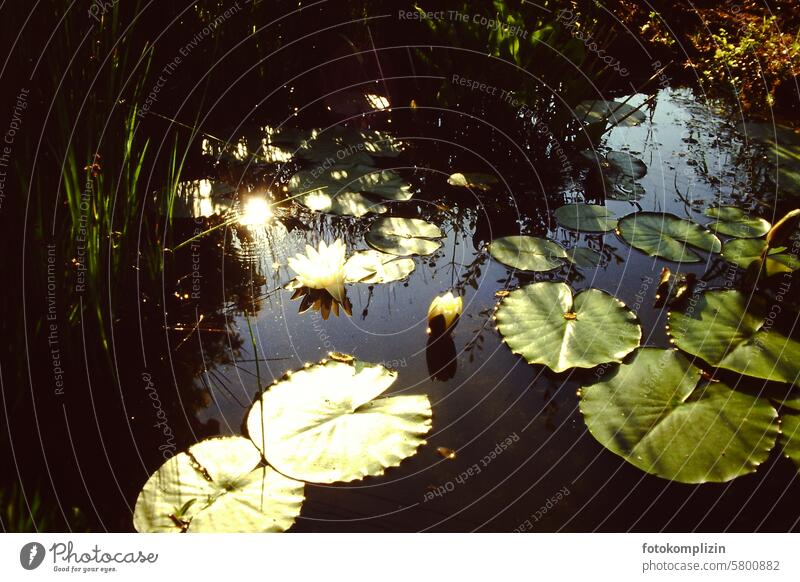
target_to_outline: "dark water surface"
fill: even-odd
[[[397,369],[400,374],[390,393],[427,394],[433,405],[433,430],[418,454],[380,476],[349,485],[306,485],[307,501],[293,531],[509,531],[519,528],[536,531],[639,530],[783,530],[793,528],[799,487],[795,468],[775,451],[758,472],[726,484],[684,485],[647,475],[601,447],[587,431],[578,408],[578,387],[603,375],[607,370],[573,370],[559,375],[516,357],[502,342],[492,320],[498,291],[536,280],[565,280],[577,291],[594,286],[620,298],[640,317],[644,345],[667,347],[666,310],[652,307],[660,268],[677,264],[649,257],[625,244],[616,234],[582,235],[557,227],[552,211],[565,203],[604,195],[574,185],[588,180],[577,158],[565,169],[551,150],[548,161],[524,159],[530,148],[516,135],[509,137],[477,117],[466,117],[454,109],[417,107],[359,117],[351,123],[390,131],[407,145],[406,151],[382,166],[395,169],[415,186],[414,199],[390,205],[390,214],[425,217],[447,232],[443,247],[431,257],[415,257],[416,268],[407,281],[382,285],[349,285],[352,315],[324,319],[314,310],[298,313],[299,304],[283,286],[293,277],[284,260],[309,244],[343,238],[350,252],[368,248],[362,236],[373,218],[349,219],[301,211],[299,222],[275,219],[243,240],[235,233],[226,234],[224,256],[216,249],[198,251],[197,270],[223,287],[222,301],[198,301],[166,317],[170,325],[189,330],[202,314],[201,330],[213,319],[219,330],[192,335],[177,347],[172,337],[172,365],[180,368],[184,352],[191,350],[197,377],[182,379],[204,394],[195,417],[213,433],[240,434],[249,405],[259,389],[289,371],[338,351]],[[716,203],[739,203],[748,180],[740,164],[741,140],[728,123],[684,89],[660,90],[642,126],[613,128],[603,145],[607,149],[629,151],[646,162],[649,171],[640,181],[646,192],[639,202],[607,200],[608,207],[620,217],[637,209],[672,213],[706,224],[702,210]],[[543,274],[517,274],[489,257],[485,246],[492,238],[519,233],[550,237],[567,247],[590,246],[604,255],[599,268],[566,268]],[[464,291],[464,313],[448,345],[426,349],[426,312],[432,298],[455,287]],[[722,286],[740,275],[717,257],[679,268],[683,272],[695,272],[708,287]],[[490,194],[447,185],[448,174],[470,170],[503,177]],[[436,447],[457,450],[455,459],[442,458]],[[629,103],[639,105],[647,96],[637,94]]]

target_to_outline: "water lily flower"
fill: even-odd
[[[296,281],[299,286],[315,289],[324,289],[335,299],[342,304],[345,300],[344,284],[345,276],[344,266],[345,262],[346,248],[344,242],[338,239],[328,246],[323,240],[319,244],[318,249],[314,249],[311,245],[306,245],[306,255],[298,254],[294,257],[288,259],[288,265],[296,274]]]
[[[463,302],[461,296],[455,297],[451,291],[443,295],[437,296],[432,302],[428,311],[428,326],[427,333],[435,335],[441,335],[451,330],[457,321],[463,310]]]

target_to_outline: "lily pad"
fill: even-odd
[[[785,455],[793,461],[796,466],[800,469],[800,413],[792,411],[784,411],[781,415],[781,430],[780,441]]]
[[[607,122],[614,126],[630,127],[639,125],[646,120],[646,115],[640,110],[625,103],[615,101],[597,100],[586,100],[578,104],[575,109],[575,113],[578,118],[588,123],[593,123],[607,120]]]
[[[544,364],[558,373],[571,368],[590,368],[603,363],[620,361],[638,346],[641,338],[641,330],[634,314],[617,299],[599,289],[586,289],[573,297],[571,288],[564,283],[538,282],[515,290],[502,300],[496,314],[498,329],[511,350],[525,358],[530,364]]]
[[[345,274],[345,281],[349,283],[357,283],[374,284],[387,283],[404,279],[416,268],[413,259],[403,258],[373,250],[355,252],[347,261],[344,266]]]
[[[455,173],[450,175],[447,181],[451,186],[462,187],[486,191],[498,182],[497,178],[492,175],[480,173]]]
[[[592,249],[584,247],[577,247],[568,251],[567,259],[579,268],[591,268],[599,266],[602,262],[602,255],[596,251]]]
[[[283,476],[270,467],[261,465],[261,455],[250,440],[238,436],[205,440],[169,459],[150,477],[138,497],[134,514],[134,526],[138,532],[277,532],[288,530],[300,512],[304,497],[304,483]]]
[[[719,253],[722,247],[721,242],[715,235],[696,223],[673,215],[653,212],[641,212],[628,215],[619,220],[617,232],[627,243],[651,256],[658,256],[675,262],[698,262],[702,259],[698,254],[689,248],[690,246],[710,252]]]
[[[360,193],[346,191],[330,194],[322,189],[318,189],[297,198],[298,202],[311,210],[341,216],[349,216],[360,217],[370,213],[381,214],[387,211],[386,206],[375,202]]]
[[[393,217],[379,219],[374,222],[365,236],[366,242],[372,247],[381,252],[402,256],[419,255],[423,256],[432,254],[442,246],[440,240],[444,235],[437,226],[420,219],[412,219]]]
[[[617,220],[614,213],[604,206],[598,205],[578,203],[563,206],[555,210],[554,214],[556,219],[560,225],[566,228],[582,232],[605,232],[613,230],[617,225]]]
[[[723,245],[722,256],[728,261],[746,270],[752,262],[758,260],[767,245],[766,241],[762,239],[735,239],[727,242]],[[800,269],[800,259],[790,253],[783,247],[778,247],[770,250],[767,255],[765,274],[771,276],[781,273],[788,273]]]
[[[581,409],[588,429],[603,446],[642,470],[666,479],[686,483],[723,482],[754,472],[759,464],[766,460],[778,436],[777,413],[768,400],[737,391],[720,382],[708,383],[701,379],[701,370],[688,362],[678,351],[653,348],[640,348],[631,361],[621,365],[606,379],[581,389]]]
[[[283,474],[306,481],[323,483],[348,482],[382,474],[386,468],[398,466],[401,461],[415,454],[418,448],[427,442],[422,438],[431,428],[431,405],[426,395],[411,395],[377,398],[395,382],[397,373],[377,364],[364,363],[337,355],[337,359],[325,361],[297,371],[272,385],[254,404],[246,420],[248,433],[253,441],[263,452],[268,462]]]
[[[765,305],[756,297],[748,297],[737,290],[715,290],[702,293],[692,299],[684,312],[672,311],[668,315],[669,333],[677,347],[704,360],[714,366],[732,370],[750,376],[792,384],[797,382],[800,375],[800,343],[784,336],[770,326],[765,328]]]
[[[605,154],[605,160],[614,173],[625,175],[635,180],[639,179],[646,175],[647,171],[647,165],[640,159],[627,152],[615,151],[611,151]]]
[[[563,260],[567,258],[567,254],[563,247],[552,241],[543,238],[521,235],[513,235],[496,239],[489,244],[489,251],[493,258],[506,265],[518,270],[539,272],[548,271],[563,265]]]
[[[766,234],[771,229],[771,224],[767,221],[761,218],[749,216],[746,212],[739,208],[731,206],[722,206],[707,209],[704,213],[708,217],[718,219],[713,223],[709,223],[706,227],[710,230],[717,233],[739,238],[757,238]]]

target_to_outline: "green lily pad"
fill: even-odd
[[[548,271],[561,266],[568,255],[563,247],[552,241],[537,237],[518,235],[497,238],[489,244],[489,251],[491,256],[500,262],[508,266],[519,270],[539,272]]]
[[[701,379],[701,370],[688,362],[678,351],[653,348],[640,348],[631,361],[621,365],[607,378],[581,389],[581,409],[588,429],[603,446],[642,470],[663,478],[684,483],[724,482],[754,472],[767,458],[778,436],[777,413],[768,400],[733,390],[721,382],[707,383]]]
[[[771,229],[771,224],[767,221],[761,218],[755,218],[751,217],[741,209],[733,206],[722,206],[707,209],[704,213],[708,217],[717,219],[718,220],[705,226],[713,232],[739,238],[757,238],[766,234]]]
[[[614,213],[604,206],[598,205],[578,203],[563,206],[555,210],[554,215],[559,224],[563,227],[581,232],[605,232],[613,230],[617,225],[617,220]]]
[[[735,239],[727,242],[723,245],[722,256],[728,261],[746,270],[752,262],[758,260],[767,245],[766,241],[762,239]],[[777,247],[769,251],[767,255],[765,274],[771,276],[781,273],[788,273],[800,269],[800,259],[786,251],[785,247]]]
[[[699,294],[690,301],[684,312],[673,311],[668,314],[669,333],[677,347],[704,360],[714,366],[732,370],[750,376],[792,384],[797,382],[800,375],[800,343],[779,333],[771,327],[765,328],[765,306],[757,297],[748,297],[737,290],[713,290]]]
[[[262,456],[250,440],[239,437],[226,437],[206,440],[169,459],[149,478],[138,497],[134,514],[134,526],[138,532],[238,532],[245,533],[286,531],[294,523],[304,500],[304,483],[285,477],[270,467],[261,466]]]
[[[481,190],[488,190],[499,181],[492,175],[480,173],[455,173],[450,175],[447,181],[452,186]]]
[[[635,248],[651,256],[658,256],[675,262],[698,262],[702,259],[689,246],[710,252],[719,253],[722,247],[720,240],[712,233],[696,223],[673,215],[653,212],[640,212],[627,215],[620,219],[617,230],[622,239]]]
[[[800,412],[788,411],[784,411],[781,415],[781,430],[780,441],[783,449],[784,455],[792,460],[796,466],[800,469]]]
[[[592,249],[584,247],[577,247],[568,251],[567,259],[576,266],[582,268],[593,268],[599,266],[602,262],[602,255],[596,251]]]
[[[355,252],[346,262],[344,268],[346,282],[351,283],[380,284],[403,280],[416,268],[413,259],[403,258],[373,250]]]
[[[262,451],[268,462],[283,474],[306,481],[323,483],[346,482],[383,474],[386,468],[398,466],[401,461],[415,454],[418,448],[426,443],[423,437],[432,427],[430,402],[425,395],[407,395],[379,398],[396,380],[398,374],[381,365],[364,363],[336,354],[337,360],[325,360],[292,373],[266,390],[254,404],[248,415],[246,423],[249,436]]]
[[[423,256],[432,254],[442,246],[440,240],[444,235],[437,226],[423,220],[392,217],[379,219],[374,222],[365,236],[366,242],[372,247],[382,252],[400,256],[418,255]]]
[[[513,291],[499,304],[496,316],[498,330],[513,352],[522,356],[531,364],[543,364],[558,373],[571,368],[590,368],[603,363],[620,361],[638,346],[641,338],[641,330],[634,314],[617,299],[599,289],[586,289],[573,297],[571,288],[564,283],[538,282]]]
[[[614,126],[630,127],[639,125],[646,120],[646,116],[642,111],[624,103],[614,101],[598,100],[586,100],[578,104],[575,109],[576,117],[583,120],[588,123],[593,123],[606,120],[610,124]]]

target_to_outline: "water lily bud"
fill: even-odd
[[[463,302],[461,296],[455,297],[451,291],[441,296],[437,296],[432,302],[428,311],[428,326],[427,333],[435,335],[441,335],[451,330],[457,321],[463,310]]]

